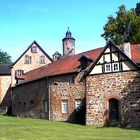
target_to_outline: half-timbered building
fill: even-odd
[[[75,54],[59,59],[56,61],[44,66],[28,72],[24,74],[25,79],[14,87],[12,96],[13,100],[12,106],[13,110],[13,115],[17,116],[45,118],[51,120],[71,121],[78,120],[83,120],[88,125],[105,125],[109,123],[116,123],[125,126],[125,125],[140,126],[140,77],[139,70],[140,56],[138,55],[140,52],[140,45],[135,45],[125,44],[123,48],[120,48],[110,41],[104,46],[106,47],[96,49],[75,55]],[[81,114],[78,112],[82,111]]]

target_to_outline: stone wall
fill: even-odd
[[[40,118],[48,118],[48,112],[45,113],[45,109],[44,107],[45,101],[48,101],[48,90],[47,79],[43,79],[41,80],[40,80],[25,84],[17,86],[14,89],[13,87],[13,91],[12,100],[13,98],[12,107],[12,114],[15,116],[29,117]]]
[[[49,110],[50,108],[50,119],[53,120],[58,120],[65,121],[69,120],[74,121],[76,116],[75,115],[76,112],[75,107],[75,99],[79,99],[83,100],[83,104],[85,104],[84,98],[85,98],[85,87],[83,82],[79,82],[80,75],[74,74],[75,78],[75,83],[70,85],[69,80],[70,75],[74,75],[72,74],[66,74],[68,75],[63,75],[51,77],[43,79],[33,82],[17,86],[13,89],[13,93],[12,97],[13,101],[12,106],[13,111],[13,115],[18,116],[26,117],[45,118],[49,119]],[[68,100],[68,113],[62,113],[62,100]],[[47,101],[48,105],[48,112],[46,113],[45,114],[44,102]],[[80,116],[81,118],[86,115],[84,113],[83,116]],[[32,99],[33,103],[31,105],[31,101]],[[50,94],[50,99],[49,97]]]
[[[75,100],[78,99],[82,99],[84,105],[85,91],[84,84],[83,82],[79,82],[79,75],[75,74],[74,73],[75,78],[75,82],[74,84],[70,84],[69,81],[69,77],[71,74],[67,75],[63,75],[55,77],[52,77],[50,80],[50,100],[51,98],[50,107],[50,116],[51,120],[60,120],[65,121],[69,120],[71,121],[75,120],[75,112],[76,114],[75,105]],[[62,113],[62,100],[68,100],[68,113]],[[81,117],[83,117],[82,115]]]
[[[108,115],[109,109],[108,99],[114,98],[118,100],[119,102],[119,121],[123,126],[128,125],[140,126],[140,73],[135,71],[131,71],[127,72],[123,72],[106,74],[96,75],[91,75],[87,77],[86,100],[86,124],[89,125],[104,125],[108,123],[109,121]]]

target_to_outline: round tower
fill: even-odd
[[[62,39],[63,45],[63,56],[70,56],[75,54],[75,39],[71,36],[72,34],[69,29],[69,27],[66,33],[66,37]]]

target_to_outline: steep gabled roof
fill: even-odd
[[[10,66],[12,65],[8,64],[1,64],[0,67],[0,75],[11,75],[11,71]]]
[[[50,56],[44,51],[38,43],[34,40],[31,44],[22,54],[12,65],[13,66],[17,63],[22,56],[31,48],[34,43],[42,52],[52,63],[52,60]]]
[[[127,58],[128,61],[134,66],[138,69],[140,68],[135,62],[131,59],[118,47],[110,40],[109,40],[104,48],[100,54],[94,62],[90,67],[88,71],[85,72],[84,76],[88,75],[92,70],[100,59],[101,57],[109,46],[110,45],[114,47],[120,54],[126,58]],[[133,57],[135,60],[135,56],[133,52]],[[135,50],[134,47],[133,50]],[[140,58],[139,61],[140,63]]]
[[[108,45],[112,45],[125,57],[127,57],[128,61],[136,67],[139,68],[137,64],[135,63],[140,63],[140,45],[133,45],[131,46],[132,54],[132,60],[127,56],[123,53],[123,51],[119,48],[111,41],[109,41],[104,48],[99,48],[85,52],[81,53],[71,56],[59,59],[60,60],[51,63],[42,67],[35,69],[26,73],[25,74],[24,76],[26,77],[24,83],[26,83],[43,78],[53,76],[65,74],[77,72],[79,72],[80,68],[80,64],[79,59],[83,56],[85,56],[93,61],[90,66],[89,70],[85,74],[87,75],[93,68],[104,52],[108,46]]]

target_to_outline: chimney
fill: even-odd
[[[129,42],[125,43],[124,42],[124,46],[123,49],[125,54],[131,59],[131,47]]]

